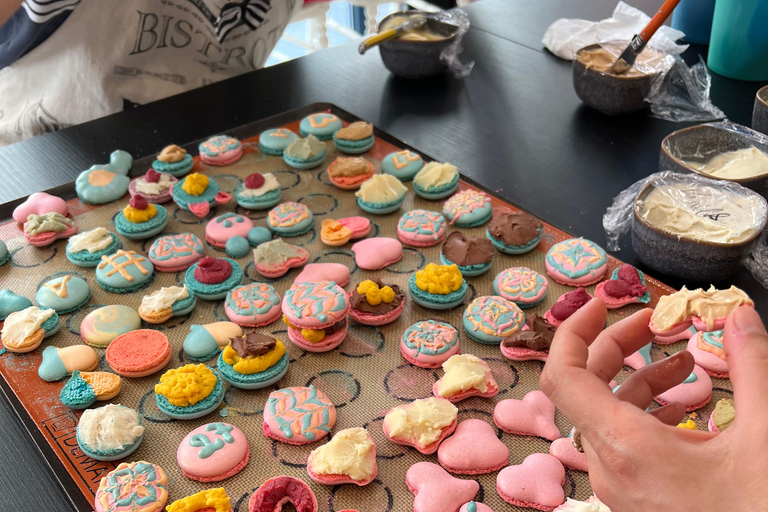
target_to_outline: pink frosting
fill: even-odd
[[[392,238],[382,237],[375,237],[366,239],[356,243],[351,248],[355,255],[355,261],[360,268],[368,270],[378,270],[401,260],[403,255],[403,249],[400,241]]]
[[[554,440],[562,437],[555,423],[555,406],[541,390],[535,390],[527,393],[522,400],[507,399],[499,402],[494,409],[494,423],[505,432],[523,435],[532,435]]]
[[[244,458],[249,450],[248,443],[242,431],[236,427],[223,423],[211,423],[192,430],[181,442],[177,450],[177,460],[182,471],[198,477],[204,478],[222,475],[234,469]],[[214,443],[218,443],[223,446],[209,454],[210,448],[205,448]]]
[[[155,183],[159,182],[160,178],[160,173],[159,173],[152,168],[150,168],[145,175],[144,178],[147,183]]]
[[[438,448],[438,460],[443,467],[454,473],[476,475],[495,471],[507,465],[509,461],[509,452],[507,446],[497,437],[493,427],[484,421],[477,419],[469,419],[459,423],[453,436],[445,440]]]
[[[497,477],[497,490],[502,498],[506,501],[521,506],[527,506],[549,511],[562,504],[566,498],[562,487],[565,479],[565,471],[562,464],[555,458],[547,454],[535,453],[528,456],[521,465],[510,466],[502,470]]]

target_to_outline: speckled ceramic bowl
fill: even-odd
[[[746,257],[758,241],[765,226],[768,215],[768,204],[762,196],[753,194],[763,205],[763,215],[759,228],[752,237],[742,242],[730,244],[701,241],[693,238],[681,237],[661,230],[641,217],[641,202],[653,189],[653,184],[648,184],[638,195],[635,201],[632,223],[632,246],[639,258],[650,268],[663,274],[694,283],[712,283],[729,278],[739,269],[741,261]]]
[[[702,124],[676,131],[664,138],[661,144],[659,163],[659,171],[691,172],[715,180],[725,179],[709,175],[695,169],[686,162],[705,163],[715,156],[724,153],[754,146],[768,154],[768,143],[765,136],[744,126],[739,127],[739,132],[726,129],[715,124]],[[751,189],[768,198],[768,173],[755,177],[724,180],[734,182]]]
[[[379,45],[380,54],[385,66],[395,75],[406,78],[423,78],[436,75],[446,70],[446,66],[440,59],[440,55],[454,40],[459,30],[459,26],[439,22],[430,18],[425,26],[431,31],[444,36],[444,39],[429,41],[404,41],[395,39],[387,41]],[[393,13],[382,19],[378,27],[378,31],[390,19],[395,16],[407,16],[426,15],[427,13],[420,11],[405,11]]]
[[[753,109],[752,121],[751,125],[753,129],[759,131],[768,135],[768,84],[757,91]]]
[[[614,75],[602,72],[592,68],[588,68],[577,58],[581,52],[593,50],[600,48],[602,44],[593,44],[580,49],[573,60],[572,72],[574,90],[581,101],[600,112],[610,115],[627,114],[645,109],[649,105],[645,102],[645,98],[649,93],[654,79],[659,73],[646,74],[641,76]],[[619,43],[626,47],[630,42]]]

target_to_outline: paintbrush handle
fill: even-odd
[[[639,35],[646,44],[656,32],[661,25],[663,25],[666,20],[681,0],[666,0],[664,3]]]

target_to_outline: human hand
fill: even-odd
[[[650,512],[683,510],[745,512],[768,508],[762,489],[768,479],[768,336],[760,318],[753,308],[740,307],[728,317],[724,331],[723,343],[734,393],[737,416],[729,428],[718,434],[674,427],[685,416],[682,404],[671,404],[648,413],[644,412],[655,396],[680,383],[691,373],[694,364],[692,355],[685,350],[633,373],[614,394],[607,384],[622,368],[624,358],[654,339],[648,325],[652,310],[645,309],[605,329],[606,309],[601,299],[593,299],[558,328],[540,382],[540,387],[581,433],[581,440],[588,458],[590,483],[595,494],[614,512]]]

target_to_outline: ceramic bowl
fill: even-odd
[[[574,90],[581,101],[604,114],[613,115],[627,114],[645,109],[648,105],[644,100],[650,91],[653,81],[659,74],[658,72],[639,76],[614,75],[586,67],[577,57],[583,52],[600,48],[602,44],[593,44],[580,49],[573,60],[572,72]],[[629,41],[618,44],[628,45]]]
[[[768,214],[768,204],[762,196],[749,192],[763,204],[763,214],[758,229],[749,239],[738,243],[722,243],[708,242],[686,237],[680,237],[662,230],[641,217],[641,201],[653,190],[654,184],[648,184],[638,195],[635,201],[632,223],[632,247],[643,263],[653,270],[685,281],[697,283],[708,283],[720,281],[729,278],[739,270],[741,262],[750,252],[759,240],[761,234],[765,227]]]
[[[404,41],[395,39],[387,41],[379,45],[380,54],[385,66],[395,75],[406,78],[423,78],[439,74],[447,69],[445,65],[440,59],[441,53],[453,43],[459,30],[458,26],[440,22],[430,18],[425,25],[431,31],[446,38],[432,41]],[[405,11],[392,13],[381,20],[378,30],[390,19],[395,16],[402,16],[406,17],[429,14],[421,11]]]
[[[753,129],[768,135],[768,84],[757,91],[754,105],[751,125]]]
[[[661,144],[659,163],[659,171],[691,172],[715,180],[732,181],[755,191],[768,198],[768,174],[747,178],[726,179],[706,174],[692,167],[687,162],[705,163],[717,155],[724,153],[754,146],[768,154],[768,138],[744,126],[739,126],[738,132],[713,124],[701,124],[676,131],[664,138]]]

